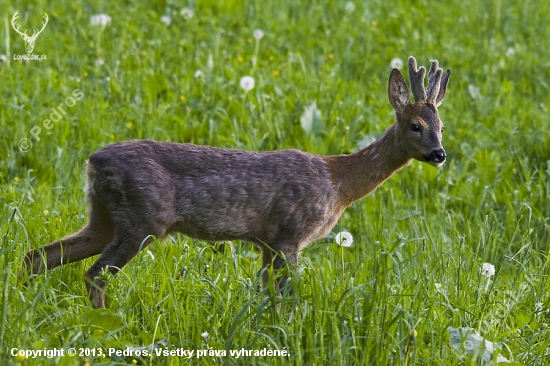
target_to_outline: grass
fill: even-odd
[[[346,10],[346,1],[208,1],[192,2],[167,1],[112,3],[101,0],[91,3],[59,1],[56,5],[1,1],[0,52],[10,60],[0,64],[0,182],[1,248],[0,356],[2,364],[55,365],[145,364],[314,365],[408,365],[475,364],[473,360],[450,346],[448,327],[468,327],[500,345],[499,354],[522,365],[550,365],[550,256],[550,136],[549,97],[550,3],[539,1],[519,3],[510,0],[431,2],[382,1],[356,2],[354,11]],[[441,170],[415,162],[367,198],[357,202],[345,212],[332,234],[346,229],[355,236],[352,248],[337,247],[333,235],[305,249],[292,285],[295,294],[282,300],[258,291],[259,253],[248,243],[213,245],[182,236],[149,246],[108,283],[106,310],[91,310],[82,276],[93,260],[67,265],[38,277],[25,289],[18,275],[25,252],[77,230],[86,222],[83,166],[90,153],[113,142],[138,137],[255,150],[294,148],[325,155],[353,152],[381,134],[394,121],[386,90],[393,57],[405,59],[411,54],[426,66],[432,57],[453,72],[440,115],[446,127],[443,144],[450,158]],[[14,12],[20,10],[22,29],[38,27],[45,11],[51,20],[36,42],[34,53],[47,55],[47,61],[19,62],[9,55],[25,53],[23,40],[8,25]],[[115,355],[98,357],[99,350],[151,350],[151,345],[164,350],[227,350],[228,356],[205,355],[201,357]],[[83,355],[33,359],[11,356],[11,349],[87,349]],[[41,123],[77,89],[84,94],[50,130]],[[311,132],[305,133],[299,119],[314,102],[321,114]],[[285,350],[289,356],[229,356],[229,350]],[[103,29],[89,25],[91,15],[107,12],[113,21]],[[241,76],[253,75],[257,85],[247,94],[238,86]],[[479,273],[485,261],[497,267],[490,281]],[[33,148],[23,154],[16,145],[21,138],[29,138]],[[187,21],[179,13],[185,6],[195,11]],[[29,132],[34,125],[42,126],[38,141]],[[257,44],[253,30],[262,29],[265,35]],[[172,17],[168,27],[159,20],[162,14]]]

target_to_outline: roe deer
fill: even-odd
[[[262,250],[262,268],[280,269],[286,263],[295,265],[301,250],[311,242],[328,234],[346,208],[354,202],[372,192],[413,159],[440,166],[446,161],[446,154],[441,144],[443,127],[437,109],[444,97],[450,74],[449,70],[444,74],[437,61],[432,61],[428,76],[428,87],[424,88],[425,67],[418,68],[412,55],[409,59],[409,78],[415,102],[410,102],[408,88],[399,70],[393,69],[390,75],[388,93],[390,102],[396,113],[396,122],[377,140],[367,147],[350,155],[320,156],[296,150],[253,152],[194,145],[143,140],[116,143],[93,153],[89,158],[87,169],[89,184],[89,222],[79,232],[27,253],[24,263],[29,273],[35,274],[54,267],[101,254],[84,276],[93,308],[104,308],[104,292],[106,285],[98,275],[105,266],[114,275],[155,237],[161,238],[172,232],[179,232],[202,240],[215,241],[240,239],[254,243]],[[263,271],[263,282],[268,280],[267,271]],[[277,280],[279,286],[286,280],[283,276]]]

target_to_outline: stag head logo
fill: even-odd
[[[11,23],[13,28],[17,33],[21,35],[25,43],[25,47],[28,54],[32,54],[35,44],[35,42],[39,34],[43,31],[47,24],[49,19],[47,14],[44,12],[44,17],[45,21],[43,24],[42,29],[38,30],[34,30],[34,31],[31,37],[26,33],[27,29],[23,32],[20,31],[18,26],[16,25],[16,21],[18,17],[18,10],[13,15]]]

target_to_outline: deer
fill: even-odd
[[[372,144],[352,154],[323,156],[292,149],[259,152],[148,140],[133,140],[114,143],[91,154],[87,164],[89,216],[87,223],[80,231],[40,248],[30,250],[25,256],[24,265],[30,278],[54,267],[100,255],[84,275],[90,301],[94,308],[104,308],[106,283],[100,273],[105,268],[114,275],[155,238],[159,240],[174,232],[210,242],[238,240],[254,243],[262,253],[261,275],[264,286],[270,283],[278,289],[286,285],[303,249],[312,242],[328,235],[346,208],[356,201],[372,193],[396,172],[416,160],[438,167],[445,163],[447,155],[441,144],[443,127],[437,108],[442,103],[450,76],[450,69],[444,75],[436,60],[431,61],[426,89],[424,85],[426,70],[424,66],[418,68],[415,58],[411,56],[408,61],[409,77],[414,103],[410,100],[408,87],[400,71],[394,68],[389,76],[388,91],[389,101],[395,112],[395,122]]]
[[[32,54],[35,44],[36,40],[38,36],[45,28],[49,20],[48,14],[44,14],[45,23],[44,21],[41,30],[34,30],[32,36],[28,36],[26,32],[27,30],[23,32],[19,31],[19,27],[16,25],[16,21],[19,15],[17,10],[12,17],[11,24],[13,28],[17,33],[21,35],[25,43],[25,47],[28,54]]]

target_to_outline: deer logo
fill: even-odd
[[[45,21],[43,24],[42,29],[38,30],[34,30],[32,36],[29,36],[26,32],[26,30],[23,32],[20,31],[18,26],[16,25],[16,21],[19,15],[17,10],[13,15],[11,23],[13,28],[17,33],[21,35],[25,43],[25,47],[28,54],[32,54],[35,44],[35,42],[38,36],[45,28],[49,20],[48,15],[44,12],[44,17]]]

